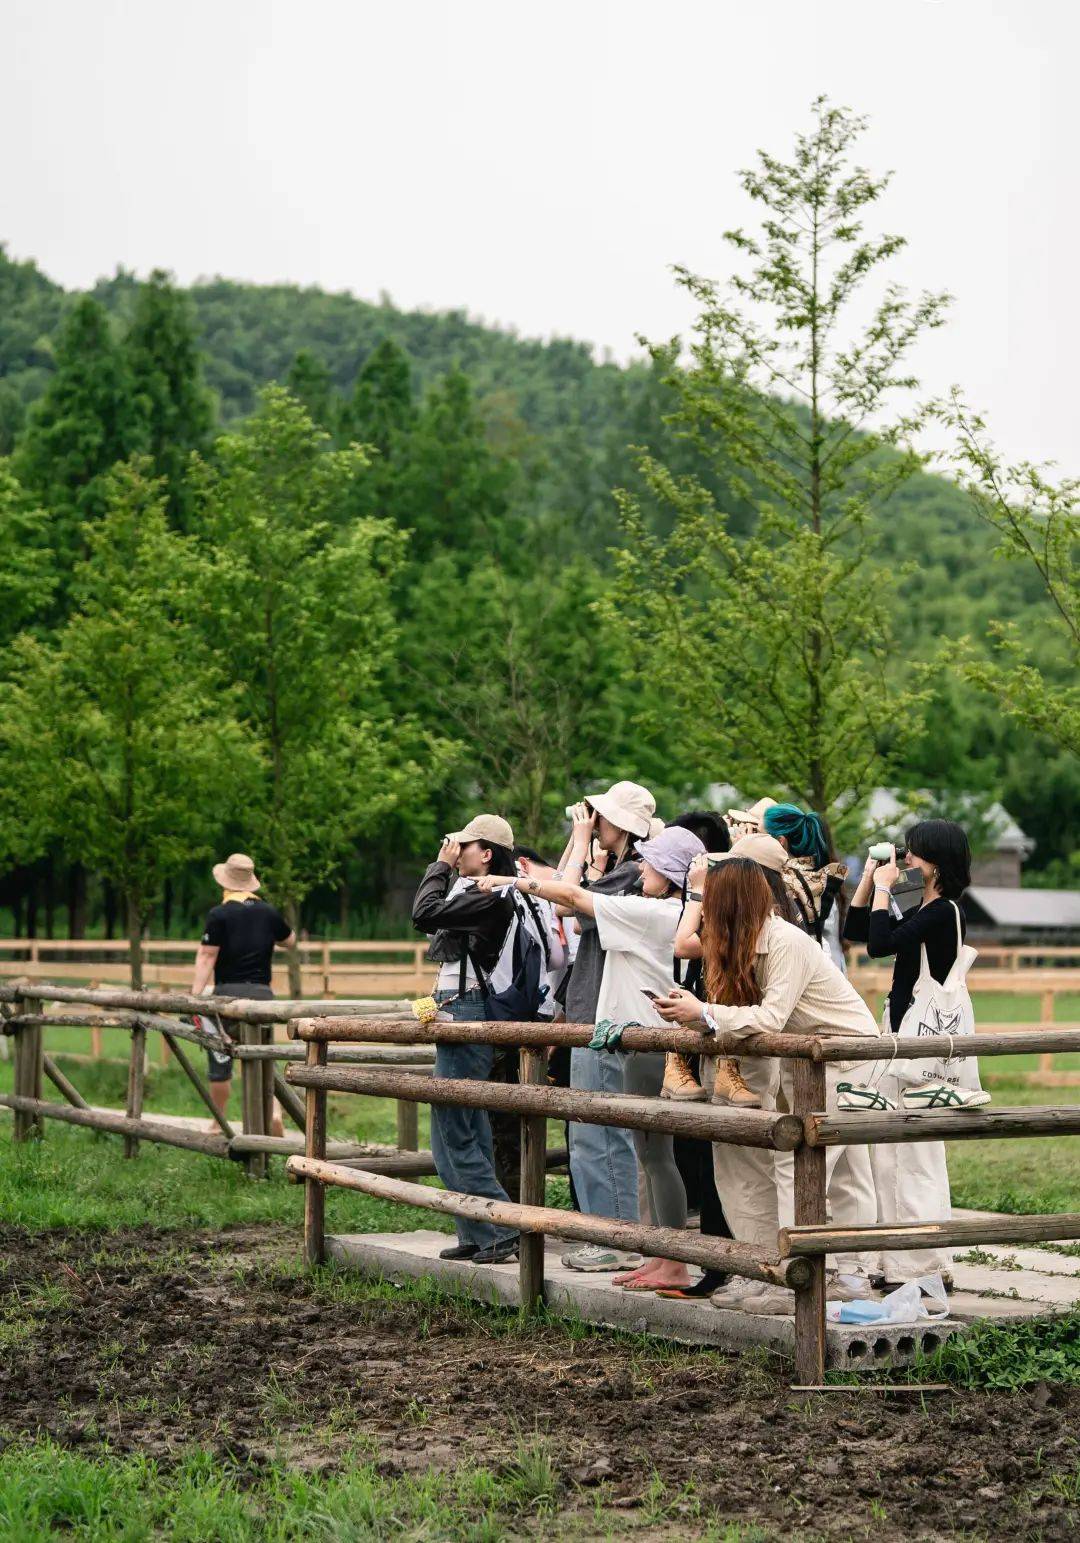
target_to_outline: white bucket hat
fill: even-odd
[[[229,856],[225,862],[214,865],[212,872],[215,882],[225,891],[255,893],[260,887],[260,882],[255,875],[253,860],[245,854],[235,853]]]
[[[630,781],[620,781],[610,787],[605,793],[586,796],[585,803],[618,828],[638,837],[646,837],[651,835],[656,806],[655,797],[644,787]]]

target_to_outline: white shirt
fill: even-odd
[[[605,960],[595,1019],[652,1026],[666,1026],[644,991],[645,987],[661,996],[667,995],[673,984],[673,944],[681,910],[679,898],[654,898],[635,895],[609,896],[594,895],[595,920]]]

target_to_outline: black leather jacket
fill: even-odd
[[[457,876],[455,870],[439,860],[428,867],[415,894],[412,909],[412,921],[417,930],[433,935],[427,958],[436,964],[461,960],[465,946],[486,974],[491,972],[497,962],[514,912],[514,902],[508,889],[484,894],[471,885],[448,900],[447,894]]]

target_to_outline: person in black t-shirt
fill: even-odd
[[[272,960],[275,947],[291,948],[296,936],[278,910],[255,896],[260,887],[251,857],[234,853],[225,862],[214,865],[213,876],[224,892],[222,902],[210,910],[196,958],[191,993],[201,995],[212,980],[213,995],[265,1000],[271,999]],[[216,1108],[224,1115],[227,1109],[232,1077],[232,1057],[225,1053],[208,1051],[211,1094]],[[284,1134],[276,1102],[272,1128],[275,1135]]]

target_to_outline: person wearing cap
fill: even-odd
[[[641,785],[625,779],[576,805],[570,851],[561,876],[568,884],[581,884],[597,896],[621,896],[640,889],[641,871],[634,845],[662,830],[652,793]],[[571,1169],[583,1211],[622,1220],[639,1219],[638,1166],[631,1132],[619,1128],[571,1124]],[[565,994],[565,1012],[568,1023],[595,1023],[605,967],[605,956],[592,915],[574,910],[580,940]],[[571,1053],[571,1086],[585,1091],[623,1092],[623,1061],[619,1055],[575,1046]],[[574,1247],[562,1256],[564,1266],[589,1272],[614,1271],[640,1263],[640,1257],[591,1243]],[[600,864],[589,864],[594,847],[599,848]]]
[[[499,985],[494,979],[515,914],[515,902],[506,889],[485,890],[478,881],[493,874],[511,881],[516,874],[513,827],[501,816],[480,813],[463,828],[444,837],[437,859],[427,868],[414,897],[411,920],[418,930],[433,935],[428,957],[440,966],[434,995],[442,1010],[458,1021],[485,1020],[485,983]],[[432,1152],[438,1174],[447,1189],[504,1201],[510,1199],[496,1172],[491,1122],[485,1110],[433,1104],[431,1111]],[[519,1235],[512,1229],[457,1216],[457,1243],[441,1252],[440,1257],[482,1264],[503,1262],[516,1256]],[[489,1080],[495,1064],[494,1046],[481,1044],[439,1044],[436,1049],[435,1076],[457,1079]]]
[[[680,913],[682,887],[691,858],[705,850],[699,838],[684,828],[669,828],[638,844],[641,878],[639,894],[610,895],[570,882],[525,876],[515,880],[518,890],[568,907],[592,921],[605,964],[596,1009],[598,1025],[660,1024],[650,996],[665,996],[672,988],[673,944]],[[664,1132],[633,1132],[634,1148],[644,1174],[651,1218],[655,1225],[680,1229],[687,1224],[686,1190],[674,1158],[673,1138]],[[658,1097],[664,1076],[664,1052],[627,1053],[616,1049],[591,1050],[588,1054],[617,1063],[621,1074],[617,1090],[641,1097]],[[687,1269],[681,1262],[652,1258],[614,1280],[629,1290],[679,1289],[690,1284]],[[581,1131],[608,1130],[573,1122],[570,1128],[571,1169],[584,1208],[597,1215],[589,1201],[596,1192],[591,1169],[581,1162]],[[576,851],[586,852],[591,822],[575,821]],[[489,877],[480,886],[494,890],[507,881]],[[610,1264],[584,1267],[611,1268]]]
[[[876,1035],[875,1022],[856,991],[809,934],[777,913],[776,891],[767,883],[765,862],[778,863],[774,848],[787,857],[772,837],[745,836],[708,868],[699,902],[699,929],[692,940],[683,933],[689,917],[685,914],[675,950],[689,957],[695,944],[703,953],[706,1003],[679,989],[656,1006],[666,1021],[724,1031],[814,1034],[825,1036]],[[735,1238],[775,1249],[778,1227],[794,1220],[794,1163],[790,1155],[719,1142],[713,1146],[716,1184]],[[830,1149],[826,1161],[826,1190],[830,1219],[838,1227],[872,1226],[878,1218],[868,1147],[854,1144]],[[766,1108],[793,1108],[793,1063],[789,1060],[744,1055],[739,1064]],[[793,1312],[793,1294],[741,1278],[713,1295],[714,1305],[764,1313]],[[870,1297],[869,1256],[850,1253],[830,1256],[829,1298],[847,1300]],[[837,1083],[853,1063],[829,1063],[826,1072],[826,1110],[836,1109]]]
[[[253,860],[247,854],[235,853],[213,867],[213,877],[222,890],[222,901],[209,911],[196,957],[192,983],[192,995],[202,995],[212,980],[214,996],[267,1000],[272,999],[272,961],[275,948],[292,948],[296,936],[281,913],[256,895],[261,886],[255,873]],[[226,1114],[231,1087],[233,1058],[229,1054],[210,1050],[208,1054],[210,1091],[215,1106],[222,1115]],[[283,1135],[281,1118],[275,1101],[272,1128],[274,1135]]]

